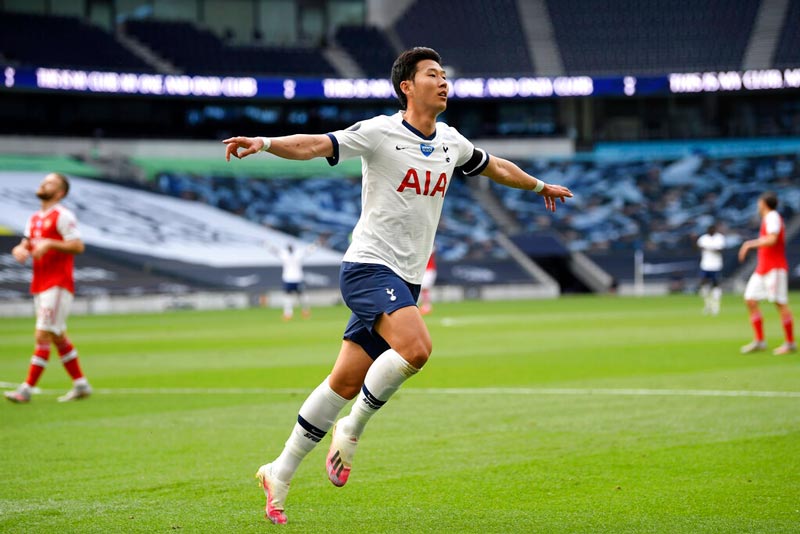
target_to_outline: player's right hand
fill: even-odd
[[[253,138],[249,137],[232,137],[221,141],[226,144],[226,161],[229,161],[232,154],[237,160],[259,152],[264,146],[263,140],[257,137]],[[238,150],[241,148],[246,149],[239,154]]]
[[[30,252],[26,246],[20,245],[16,245],[12,250],[12,254],[16,261],[20,263],[25,263],[30,256]]]

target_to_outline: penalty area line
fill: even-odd
[[[800,398],[800,391],[727,390],[684,389],[630,388],[531,388],[519,387],[455,388],[416,388],[411,387],[400,390],[404,393],[428,395],[517,395],[540,396],[631,396],[635,397],[656,396],[685,397],[739,397],[762,398]],[[93,393],[103,395],[302,395],[310,393],[313,388],[307,388],[95,388]],[[7,382],[0,382],[0,388],[14,388],[19,384]],[[43,394],[54,394],[60,392],[46,389],[39,391]]]

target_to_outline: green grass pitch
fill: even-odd
[[[329,439],[310,454],[294,479],[287,503],[288,526],[274,526],[263,519],[264,498],[253,477],[257,467],[278,455],[307,393],[321,381],[332,365],[348,313],[344,307],[316,309],[311,319],[282,323],[278,310],[262,309],[70,318],[70,334],[97,394],[85,401],[58,405],[55,397],[70,387],[55,353],[39,385],[44,390],[28,405],[0,404],[0,532],[330,532],[663,533],[800,532],[800,356],[740,355],[738,349],[752,337],[741,297],[726,296],[720,317],[703,317],[698,296],[659,298],[570,297],[552,301],[439,304],[427,319],[434,343],[432,359],[372,420],[362,439],[348,486],[340,489],[328,483],[323,467]],[[33,318],[0,320],[0,381],[16,383],[24,378],[32,349]],[[770,347],[778,345],[783,337],[775,308],[763,307]]]

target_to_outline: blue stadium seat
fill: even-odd
[[[13,64],[80,69],[96,69],[118,71],[149,72],[154,71],[149,65],[123,47],[112,35],[97,27],[86,23],[75,17],[6,12],[2,12],[0,19],[0,55]]]
[[[335,36],[335,41],[353,57],[368,77],[375,78],[389,78],[391,67],[397,55],[384,33],[378,28],[366,26],[342,26],[337,29]]]
[[[495,0],[488,2],[481,0],[416,0],[405,12],[394,26],[405,47],[426,46],[436,49],[442,57],[444,65],[454,68],[457,76],[530,75],[533,71],[533,63],[528,51],[525,35],[519,21],[520,17],[515,0]]]
[[[320,53],[318,49],[283,47],[237,46],[225,44],[209,30],[200,29],[191,23],[178,21],[130,20],[125,23],[125,32],[138,40],[179,68],[190,74],[288,75],[292,76],[309,75],[336,75],[336,71]]]
[[[306,178],[237,179],[226,177],[181,175],[164,173],[156,179],[157,190],[168,195],[199,201],[242,216],[252,221],[298,237],[310,242],[322,237],[326,238],[326,246],[343,252],[349,244],[349,236],[358,219],[361,209],[361,179]],[[492,239],[498,230],[492,218],[471,196],[469,188],[462,178],[456,178],[450,184],[436,240],[437,256],[443,260],[505,258],[507,253]]]
[[[775,53],[774,62],[775,67],[780,68],[796,68],[800,67],[800,0],[790,0],[783,27],[783,30],[779,39]]]
[[[739,70],[760,2],[748,0],[703,0],[690,2],[681,0],[617,0],[590,3],[583,0],[546,0],[565,69],[568,74],[608,75],[631,74],[659,74],[697,70]]]

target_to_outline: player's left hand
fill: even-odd
[[[744,261],[748,252],[749,252],[750,246],[749,241],[745,241],[741,246],[738,253],[738,258],[740,263]]]
[[[556,211],[556,199],[560,199],[562,203],[566,202],[566,198],[572,198],[573,196],[572,192],[566,187],[560,185],[550,184],[545,184],[544,188],[537,194],[544,197],[545,205],[547,210],[554,212]]]
[[[230,161],[231,154],[238,159],[240,159],[258,152],[263,148],[264,144],[263,140],[257,137],[256,138],[244,137],[232,137],[221,141],[226,144],[226,161]],[[239,154],[238,150],[241,148],[246,149]]]

